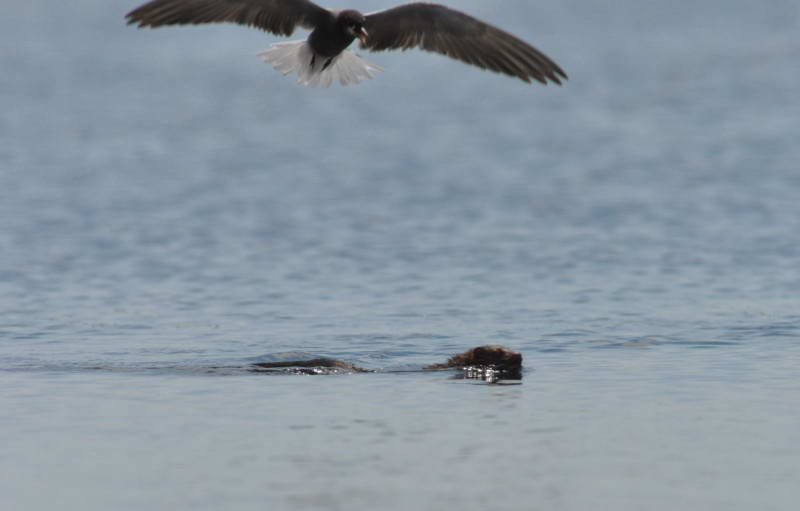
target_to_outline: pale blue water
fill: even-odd
[[[0,25],[0,464],[0,508],[18,510],[302,509],[617,510],[793,510],[800,495],[800,35],[800,4],[793,1],[675,1],[449,2],[519,34],[556,59],[572,77],[564,87],[531,86],[420,52],[368,56],[387,70],[374,81],[344,89],[305,89],[254,57],[277,38],[230,25],[136,31],[122,19],[136,1],[30,2],[4,4]],[[485,342],[503,344],[523,352],[527,372],[521,386],[494,386],[423,373],[315,377],[221,376],[169,369],[241,363],[272,352],[303,351],[342,358],[373,368],[413,368]],[[369,11],[392,3],[354,0],[347,6]]]

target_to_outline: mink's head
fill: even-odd
[[[491,345],[477,347],[472,349],[470,359],[468,362],[471,365],[490,366],[494,366],[505,369],[519,369],[522,365],[522,355],[519,353],[502,346]]]

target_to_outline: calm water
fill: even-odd
[[[564,87],[533,87],[421,52],[370,55],[386,71],[373,81],[350,88],[305,89],[254,57],[277,38],[231,26],[136,30],[123,24],[135,0],[27,1],[4,6],[0,24],[0,412],[0,508],[19,510],[302,509],[547,510],[791,510],[800,496],[800,94],[800,5],[795,1],[675,1],[450,2],[527,38],[561,64],[572,78]],[[412,368],[489,341],[521,350],[528,370],[521,386],[494,386],[423,373],[315,377],[217,376],[173,369],[240,363],[275,352],[302,351],[341,358],[373,368]],[[352,0],[348,6],[370,11],[392,3]]]

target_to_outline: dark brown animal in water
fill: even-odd
[[[425,367],[425,369],[442,369],[474,366],[479,367],[491,367],[500,370],[520,370],[522,366],[522,358],[521,354],[503,346],[495,345],[486,345],[473,348],[452,357],[444,363],[430,365]]]
[[[472,368],[483,370],[497,371],[509,376],[519,375],[522,367],[522,355],[506,347],[495,345],[487,345],[472,348],[450,358],[446,362],[425,366],[422,370],[433,370],[459,368]],[[351,363],[331,358],[320,357],[312,359],[254,363],[250,366],[254,372],[270,372],[276,369],[288,369],[297,374],[326,374],[376,372],[376,371],[362,368]]]

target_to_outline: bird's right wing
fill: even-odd
[[[417,47],[424,50],[440,53],[472,65],[517,77],[527,82],[532,78],[543,83],[550,81],[560,84],[567,76],[557,64],[537,49],[518,38],[498,28],[459,11],[437,4],[416,2],[402,5],[365,15],[366,40],[361,47],[373,51],[399,49],[404,50]]]
[[[331,12],[315,4],[309,0],[153,0],[126,14],[129,24],[136,24],[140,27],[155,27],[166,25],[199,24],[219,22],[230,22],[258,28],[279,35],[291,35],[297,25],[311,30],[325,20],[333,16]]]

